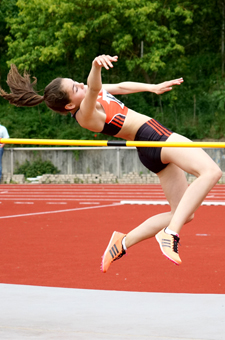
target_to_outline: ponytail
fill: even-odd
[[[33,87],[37,82],[37,78],[33,78],[35,79],[31,84],[29,73],[28,75],[25,71],[23,76],[21,76],[18,71],[15,65],[11,65],[11,68],[8,74],[7,79],[7,83],[11,91],[11,93],[6,93],[0,86],[0,93],[3,98],[7,100],[12,104],[16,106],[25,106],[30,107],[35,106],[43,102],[44,100],[44,96],[40,96],[35,92]]]
[[[12,104],[16,106],[25,106],[30,107],[38,105],[44,101],[48,107],[54,111],[58,112],[62,114],[66,114],[70,111],[65,109],[66,104],[70,102],[68,94],[63,90],[61,84],[63,78],[57,78],[52,81],[45,89],[44,96],[39,95],[34,89],[34,84],[35,86],[37,82],[37,78],[35,76],[33,82],[31,82],[29,74],[25,71],[23,76],[20,75],[16,66],[12,64],[9,72],[7,78],[7,83],[12,93],[6,93],[0,86],[0,95]]]

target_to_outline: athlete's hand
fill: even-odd
[[[113,57],[109,55],[101,55],[97,57],[93,60],[93,66],[98,67],[103,67],[108,70],[108,69],[113,67],[112,61],[113,62],[117,62],[118,58],[118,56],[113,56]]]
[[[156,88],[155,93],[159,95],[160,94],[164,93],[165,92],[171,91],[174,85],[181,85],[179,84],[183,83],[183,78],[178,78],[180,79],[175,79],[170,81],[166,81],[162,83],[156,85]]]

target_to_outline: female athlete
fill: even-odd
[[[33,88],[37,79],[32,83],[28,74],[20,75],[15,65],[12,65],[6,81],[12,93],[7,93],[0,88],[0,95],[16,106],[34,106],[44,101],[50,109],[63,114],[71,113],[80,126],[94,132],[100,132],[127,140],[134,141],[191,142],[187,138],[166,128],[154,119],[144,114],[139,113],[127,107],[113,96],[115,95],[128,94],[145,91],[160,94],[172,90],[173,85],[179,85],[183,82],[182,78],[164,82],[156,85],[133,82],[123,82],[116,84],[102,84],[101,73],[102,66],[108,71],[119,58],[116,56],[102,55],[95,58],[92,63],[92,67],[87,80],[87,86],[68,78],[56,78],[46,87],[43,96],[38,95]],[[127,234],[115,231],[112,236],[102,258],[101,268],[103,272],[107,271],[111,263],[125,254],[128,248],[144,240],[155,236],[164,255],[178,266],[181,262],[178,250],[179,236],[182,226],[193,219],[194,213],[209,192],[219,180],[222,174],[221,170],[211,158],[201,148],[147,147],[138,147],[137,149],[140,160],[149,170],[157,174],[166,197],[170,205],[171,211],[153,216],[148,219]],[[184,172],[194,175],[196,178],[189,186]]]

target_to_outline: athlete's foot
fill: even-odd
[[[166,229],[163,229],[155,236],[160,246],[162,252],[167,258],[173,262],[178,265],[182,263],[182,262],[179,256],[178,251],[179,237],[176,235],[171,235],[166,233],[165,230]]]
[[[123,239],[126,235],[122,233],[118,232],[115,231],[112,235],[112,236],[108,245],[102,257],[101,269],[103,273],[106,273],[111,263],[120,258],[125,254],[126,254],[126,251],[123,249],[122,242]]]

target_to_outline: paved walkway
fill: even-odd
[[[107,340],[115,339],[120,340],[140,339],[157,340],[223,340],[225,331],[225,295],[203,294],[182,294],[150,293],[72,289],[31,286],[0,284],[0,339],[24,340],[29,339],[98,340],[102,339]]]

